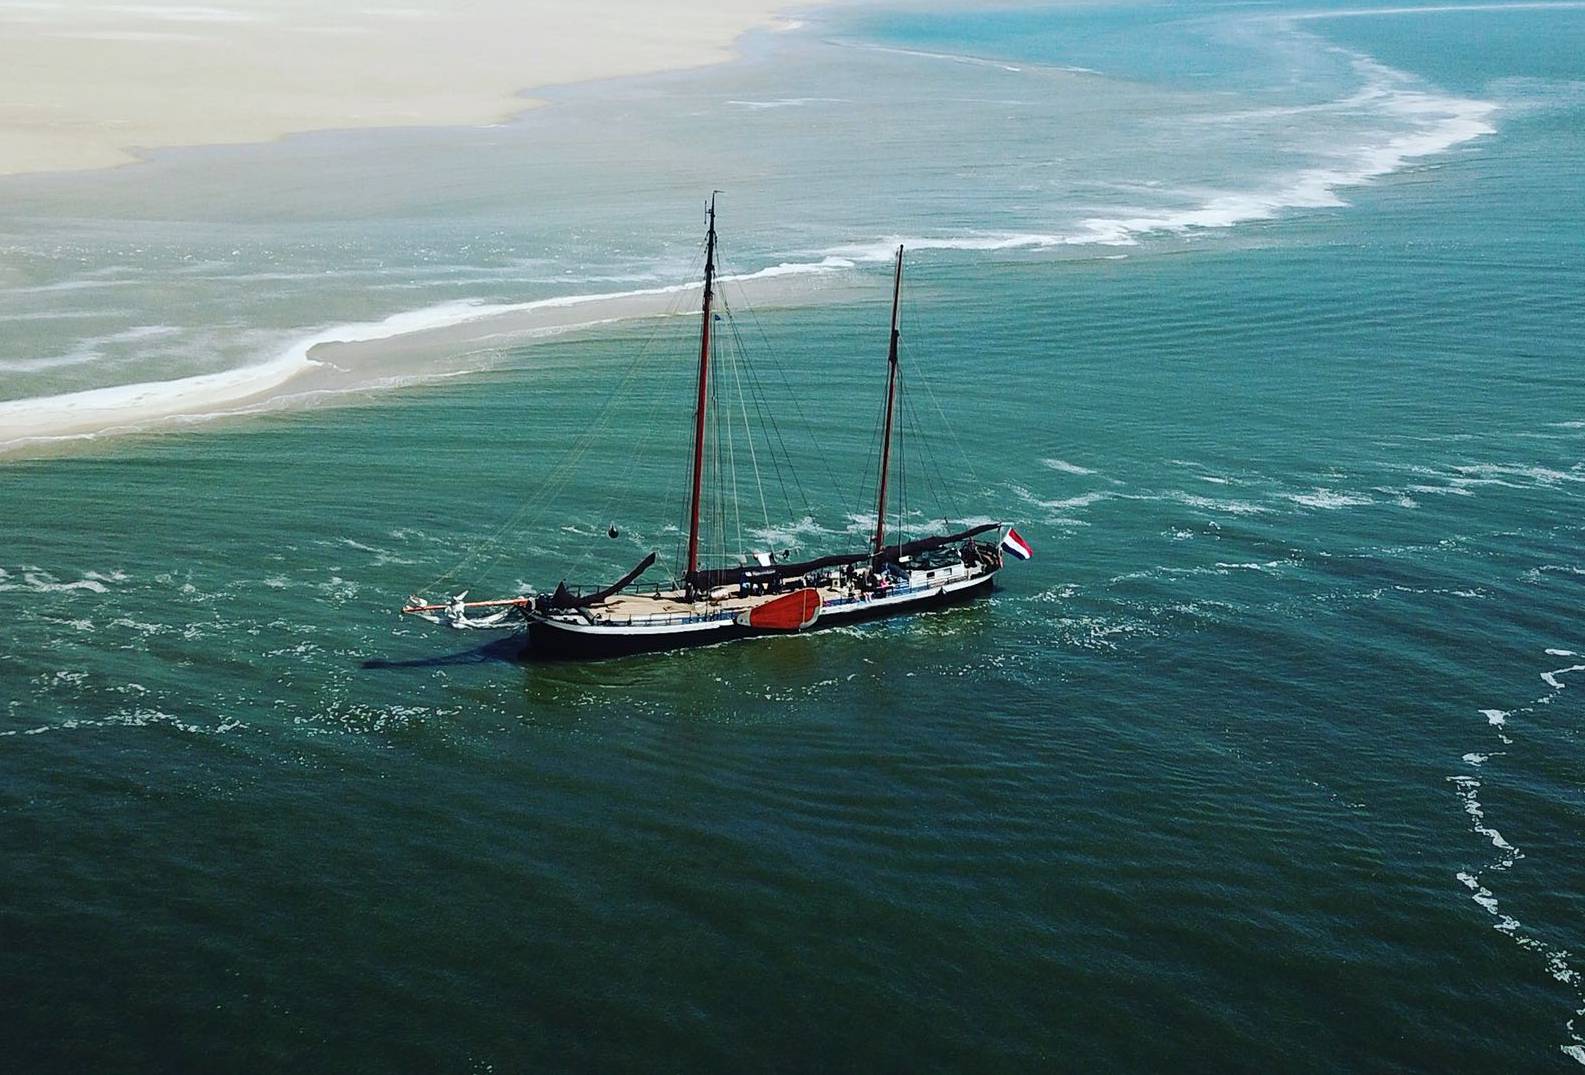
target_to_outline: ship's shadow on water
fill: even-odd
[[[756,672],[764,675],[771,666],[778,675],[819,666],[821,651],[817,643],[838,635],[886,637],[885,632],[913,627],[918,638],[944,637],[964,628],[981,631],[988,623],[989,603],[979,602],[925,611],[913,617],[882,617],[873,621],[799,633],[770,646],[754,645],[767,639],[732,639],[693,647],[604,657],[588,661],[536,651],[521,632],[491,639],[480,645],[452,652],[406,659],[369,658],[358,666],[367,671],[415,670],[498,663],[520,666],[580,666],[592,663],[605,667],[635,667],[682,659],[705,659],[702,655],[726,653],[753,662]]]
[[[481,645],[455,652],[402,660],[375,658],[363,661],[360,667],[365,670],[410,670],[492,663],[522,664],[535,662],[536,658],[524,638],[520,634],[493,639]]]

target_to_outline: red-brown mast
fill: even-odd
[[[703,292],[701,340],[695,421],[691,503],[686,582],[691,583],[697,573],[707,393],[710,353],[714,264],[716,238],[714,193],[708,207],[707,248]]]
[[[903,246],[899,245],[897,250],[888,363],[888,378],[881,460],[876,527],[873,541],[876,556],[881,553],[884,541],[888,479],[898,367],[900,297],[903,263]]]

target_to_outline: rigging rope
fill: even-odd
[[[767,448],[774,463],[776,446],[780,447],[783,465],[775,467],[775,471],[786,508],[791,515],[793,508],[791,495],[787,489],[785,475],[790,474],[805,514],[812,514],[809,500],[799,478],[799,468],[795,463],[775,416],[775,411],[765,394],[753,363],[746,363],[755,398],[756,412],[760,417],[762,429],[771,431],[765,435]],[[723,298],[723,307],[728,324],[739,351],[746,354],[731,308]],[[796,401],[796,395],[788,384],[789,397]],[[775,444],[770,440],[772,434],[775,438]]]
[[[735,381],[738,392],[739,407],[759,500],[762,508],[765,530],[770,531],[770,521],[755,446],[752,426],[749,420],[740,367],[749,364],[745,361],[735,362],[733,368]],[[739,523],[739,545],[742,552],[741,517]]]
[[[941,421],[941,428],[947,433],[958,453],[967,473],[978,487],[980,480],[973,468],[972,462],[939,400],[923,365],[920,364],[914,351],[909,348],[909,360],[912,367],[917,374]],[[905,296],[912,323],[918,323],[917,312],[911,297]]]
[[[475,545],[451,567],[427,583],[419,592],[432,590],[449,579],[453,579],[466,567],[476,564],[485,570],[494,565],[504,553],[498,552],[486,559],[480,558],[497,549],[507,534],[526,522],[531,525],[538,522],[543,512],[572,478],[578,465],[602,436],[613,414],[614,404],[634,378],[662,325],[658,323],[640,347],[616,384],[603,400],[594,420],[574,443],[567,456],[553,466],[517,510],[484,539]]]
[[[501,544],[514,530],[536,524],[571,482],[585,458],[601,442],[617,413],[615,405],[630,387],[661,332],[676,317],[692,292],[682,288],[666,312],[653,318],[653,327],[602,401],[592,421],[577,435],[565,458],[552,466],[515,512],[422,589],[432,590],[473,564],[488,570],[506,553]],[[767,535],[773,529],[748,406],[752,400],[770,465],[774,468],[785,507],[792,517],[794,489],[806,517],[814,514],[795,461],[755,362],[751,361],[724,285],[718,282],[719,309],[710,328],[723,323],[730,335],[711,332],[711,362],[728,361]],[[726,494],[729,479],[739,552],[745,551],[731,413],[720,411],[724,392],[720,370],[710,380],[708,399],[719,418],[707,427],[704,455],[715,492],[713,511],[700,515],[713,521],[717,564],[727,562]],[[900,420],[896,424],[896,544],[902,544],[910,499],[908,453],[924,468],[925,495],[943,508],[948,481],[910,393],[904,393],[902,373],[899,369]],[[620,480],[605,502],[603,519],[623,498],[659,429],[667,424],[655,420],[667,395],[657,392],[652,394],[637,449],[626,453]],[[917,376],[970,478],[979,483],[972,463],[913,348],[905,344],[910,376]],[[802,426],[813,434],[815,430],[754,309],[745,305],[751,324]],[[811,435],[814,453],[829,480],[830,491],[851,518],[861,518],[850,499],[852,486],[843,482],[818,437]],[[858,491],[873,503],[877,494],[880,420],[873,425],[867,465]],[[681,563],[689,505],[685,501],[674,562]],[[911,326],[919,324],[913,298],[905,296]],[[687,476],[681,469],[673,468],[667,492]],[[585,564],[596,552],[592,544],[577,564]],[[689,436],[689,455],[696,448]],[[786,484],[790,472],[793,490]]]
[[[764,352],[770,359],[781,380],[801,425],[812,433],[815,428],[803,411],[798,393],[794,391],[783,366],[775,357],[775,352],[754,309],[750,306],[746,307],[749,318],[764,347]],[[845,497],[844,487],[837,475],[823,446],[816,440],[815,444],[816,454],[830,482],[830,487],[839,498]],[[852,508],[852,501],[844,501],[838,506],[848,510]],[[805,498],[806,509],[809,504]]]
[[[932,439],[925,430],[911,394],[904,399],[904,420],[911,423],[912,442],[920,446],[915,455],[923,471],[926,496],[932,498],[933,506],[939,511],[945,506],[948,484],[932,444]],[[942,522],[949,522],[943,511]]]

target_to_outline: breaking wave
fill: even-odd
[[[36,593],[65,593],[83,591],[99,594],[108,593],[109,585],[125,581],[129,577],[119,570],[106,573],[94,571],[86,572],[81,578],[70,581],[59,580],[53,574],[38,567],[25,566],[18,569],[21,577],[14,576],[4,568],[0,568],[0,592],[17,591]]]
[[[899,243],[915,250],[1001,251],[1095,245],[1131,247],[1152,234],[1180,235],[1273,219],[1289,210],[1337,208],[1348,205],[1338,191],[1367,184],[1420,160],[1497,131],[1491,121],[1499,106],[1495,102],[1432,92],[1412,76],[1361,54],[1351,54],[1353,67],[1364,83],[1361,89],[1347,97],[1309,109],[1388,120],[1401,126],[1398,133],[1324,153],[1334,164],[1301,169],[1253,189],[1217,192],[1186,207],[1145,209],[1082,218],[1062,229],[1046,232],[971,233],[946,236],[890,236],[882,240],[843,244],[826,249],[826,254],[862,261],[887,261]],[[1206,123],[1246,122],[1255,114],[1243,112],[1204,117]],[[1263,111],[1262,116],[1272,118],[1291,109]]]

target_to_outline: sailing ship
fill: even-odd
[[[762,551],[725,566],[701,567],[701,527],[707,435],[711,420],[712,335],[717,287],[715,198],[708,203],[698,363],[694,399],[686,554],[677,577],[668,585],[640,586],[640,579],[658,560],[653,551],[618,581],[585,593],[562,582],[551,592],[498,600],[465,601],[462,594],[441,605],[413,599],[401,611],[458,626],[525,626],[533,655],[557,658],[600,658],[806,631],[870,618],[915,612],[985,594],[993,588],[1006,550],[1019,559],[1028,559],[1029,547],[1012,529],[996,522],[905,540],[900,531],[889,536],[887,525],[900,388],[899,355],[904,250],[898,246],[891,292],[891,320],[874,527],[864,548],[795,562]],[[491,610],[479,619],[469,619],[474,608]]]

